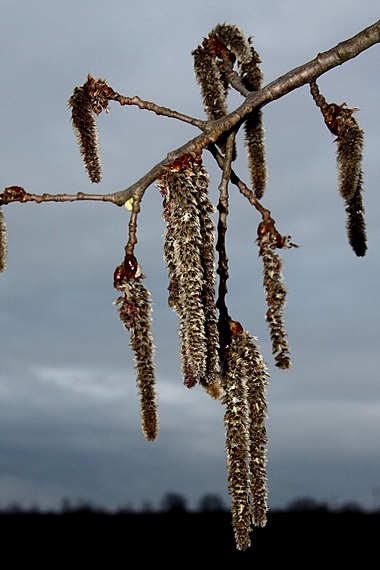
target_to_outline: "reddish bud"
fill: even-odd
[[[124,261],[124,268],[126,273],[126,277],[129,279],[135,277],[138,269],[138,263],[136,259],[133,255],[129,254],[126,254]]]
[[[237,321],[232,321],[231,319],[230,324],[230,328],[231,334],[232,336],[236,336],[244,332],[244,330],[241,324]]]
[[[23,202],[27,201],[27,193],[22,187],[18,186],[12,186],[4,189],[4,192],[0,196],[0,205],[9,203],[15,201]]]
[[[269,227],[268,226],[265,222],[261,222],[258,227],[257,233],[259,237],[262,237],[269,231]]]
[[[124,282],[127,276],[127,273],[125,269],[124,265],[120,265],[115,269],[114,276],[114,288],[118,290],[122,290],[124,288],[123,285],[123,280]]]

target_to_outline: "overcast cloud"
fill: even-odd
[[[116,508],[128,504],[138,509],[147,500],[156,508],[167,491],[184,494],[193,508],[204,492],[218,493],[228,505],[222,407],[200,389],[186,390],[180,378],[176,317],[167,304],[167,277],[162,255],[161,196],[153,185],[145,195],[139,220],[137,255],[154,300],[154,328],[161,426],[157,442],[147,444],[141,432],[132,356],[127,335],[117,317],[112,279],[114,269],[122,261],[129,217],[124,209],[101,203],[43,204],[12,204],[3,209],[8,229],[8,267],[0,279],[1,329],[1,450],[0,509],[15,501],[26,507],[59,508],[63,498]],[[379,302],[380,255],[379,156],[380,110],[379,46],[319,78],[320,89],[329,101],[361,107],[357,116],[365,132],[364,176],[369,250],[365,258],[356,258],[346,241],[344,205],[338,193],[334,142],[305,87],[264,108],[269,178],[264,205],[271,210],[279,230],[302,247],[284,252],[284,275],[289,291],[286,320],[293,365],[289,372],[275,370],[264,319],[265,301],[261,286],[261,265],[254,242],[259,217],[232,188],[227,248],[231,266],[228,301],[231,314],[257,337],[270,371],[268,432],[269,506],[283,507],[295,497],[308,496],[337,505],[353,499],[368,509],[379,506],[380,477]],[[1,188],[17,184],[34,193],[112,192],[126,188],[172,150],[199,133],[193,127],[143,111],[111,105],[110,115],[98,118],[104,178],[98,188],[88,182],[70,123],[67,101],[75,86],[83,84],[89,71],[94,77],[105,77],[115,90],[127,96],[138,96],[203,119],[204,115],[193,71],[191,52],[218,22],[235,23],[254,39],[267,83],[378,20],[378,1],[198,1],[82,1],[1,0]],[[216,202],[219,173],[208,154],[204,156],[212,182],[210,197]],[[235,170],[248,182],[242,144]],[[242,100],[231,95],[230,110]]]

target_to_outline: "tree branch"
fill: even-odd
[[[97,200],[108,201],[121,206],[133,196],[141,197],[149,186],[162,175],[165,164],[169,164],[186,154],[193,152],[199,153],[211,143],[217,141],[221,134],[230,130],[249,113],[255,108],[264,106],[271,102],[304,85],[314,81],[323,74],[353,58],[380,41],[380,20],[366,28],[353,37],[336,45],[328,51],[318,54],[316,58],[307,63],[292,70],[268,84],[259,91],[251,92],[239,107],[226,116],[214,121],[201,121],[142,100],[136,97],[132,98],[125,98],[117,94],[121,104],[135,104],[142,108],[152,110],[159,114],[185,121],[205,131],[177,149],[169,152],[167,156],[140,179],[127,189],[109,195],[88,195],[80,192],[76,196],[64,195],[53,196],[48,194],[39,195],[27,194],[28,198],[21,200],[16,198],[6,199],[5,193],[0,195],[0,202],[4,204],[15,201],[34,201],[38,202],[51,201]]]
[[[380,20],[374,24],[363,30],[353,37],[322,53],[309,62],[292,70],[269,84],[259,91],[250,93],[243,104],[226,116],[216,121],[209,121],[205,129],[205,134],[196,137],[177,149],[169,153],[166,158],[155,166],[143,177],[126,190],[120,192],[115,195],[115,203],[122,206],[136,189],[146,189],[162,173],[164,164],[170,163],[187,153],[200,151],[219,138],[221,134],[229,130],[247,114],[257,107],[261,107],[310,82],[332,69],[359,55],[363,51],[380,42]]]

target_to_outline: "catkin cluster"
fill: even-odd
[[[167,167],[165,172],[159,180],[157,185],[163,197],[164,217],[167,224],[164,242],[164,256],[167,266],[169,278],[169,305],[177,312],[179,319],[179,331],[182,372],[185,385],[192,387],[199,381],[204,385],[214,385],[217,379],[218,367],[218,349],[219,343],[215,305],[214,225],[209,215],[214,211],[214,207],[207,197],[209,178],[199,156],[187,155],[180,160]]]
[[[246,39],[241,29],[234,25],[218,24],[203,41],[202,46],[198,46],[192,53],[194,60],[194,66],[196,77],[201,89],[205,112],[210,120],[216,120],[228,114],[226,102],[229,84],[226,75],[225,67],[223,58],[227,58],[232,65],[236,62],[240,73],[239,77],[242,87],[249,91],[258,91],[262,86],[263,76],[259,65],[260,57],[251,44],[251,38]],[[264,136],[264,129],[261,109],[254,109],[245,119],[244,123],[246,148],[253,190],[257,199],[261,199],[265,191],[267,178]],[[222,152],[225,153],[226,133],[218,139],[218,145]],[[233,159],[236,159],[236,147],[233,154]]]
[[[155,376],[155,367],[153,359],[154,347],[151,331],[151,295],[142,282],[143,276],[135,258],[127,254],[123,264],[116,269],[114,277],[114,287],[123,293],[115,302],[118,307],[119,316],[126,329],[130,331],[130,345],[135,355],[135,367],[137,374],[137,384],[140,400],[142,427],[143,434],[148,441],[154,441],[158,434],[159,422],[155,388],[156,381]]]
[[[245,550],[250,546],[249,532],[251,528],[251,522],[258,527],[266,525],[267,497],[266,457],[265,446],[267,440],[265,428],[267,372],[263,359],[252,337],[240,327],[232,337],[225,356],[224,370],[222,376],[222,386],[224,390],[223,402],[225,407],[224,425],[225,423],[228,480],[231,499],[232,522],[238,549]]]

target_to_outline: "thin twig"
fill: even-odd
[[[223,63],[223,72],[225,78],[235,90],[245,97],[249,95],[250,91],[245,86],[241,78],[238,74],[233,68],[234,63],[231,58],[232,52],[219,40],[216,37],[214,41],[218,41],[219,51],[218,49],[219,54],[222,59]]]
[[[224,362],[224,353],[226,348],[230,343],[231,334],[230,331],[228,309],[225,302],[225,298],[228,291],[227,285],[227,281],[229,277],[228,266],[228,259],[226,251],[225,237],[227,230],[227,218],[229,209],[228,190],[228,185],[231,173],[231,165],[234,151],[234,147],[236,132],[231,132],[227,138],[226,147],[226,153],[224,161],[222,178],[219,187],[220,194],[217,208],[219,212],[219,216],[217,228],[217,240],[216,249],[219,255],[218,260],[217,274],[219,275],[218,298],[216,304],[219,314],[218,327],[219,333],[220,355],[221,361]]]
[[[153,102],[142,100],[139,96],[127,97],[115,92],[109,98],[110,100],[114,100],[120,103],[120,105],[137,105],[140,109],[152,111],[158,115],[162,115],[169,118],[174,118],[197,127],[202,131],[207,123],[208,122],[181,113],[177,111],[158,105]]]
[[[262,215],[264,221],[270,218],[270,211],[262,206],[255,196],[252,190],[238,177],[233,169],[231,169],[230,174],[230,179],[233,184],[237,186],[240,191],[249,201]],[[209,150],[216,160],[219,167],[223,170],[224,164],[224,158],[215,145],[211,143],[208,145],[207,150]]]
[[[126,255],[133,255],[134,249],[135,244],[136,246],[137,240],[137,217],[140,210],[140,206],[142,195],[138,195],[133,198],[133,206],[130,218],[129,225],[129,235],[128,242],[125,248]]]
[[[56,202],[63,202],[86,201],[84,200],[110,202],[116,204],[115,194],[88,194],[81,192],[72,195],[70,194],[58,194],[54,195],[47,193],[40,195],[27,193],[22,187],[15,186],[5,188],[3,193],[0,196],[0,204],[8,204],[14,202],[19,202],[23,203],[30,202],[40,203],[53,201]]]

